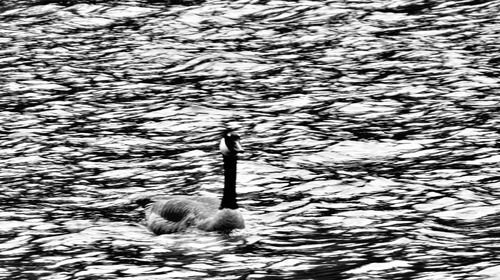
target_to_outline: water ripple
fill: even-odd
[[[1,213],[0,278],[13,279],[231,279],[242,278],[255,279],[494,279],[498,273],[499,191],[498,99],[499,77],[497,1],[172,1],[7,0],[0,3],[0,107],[0,191]],[[216,152],[218,137],[226,126],[238,129],[247,152],[239,161],[238,190],[247,228],[228,235],[205,233],[194,230],[174,235],[154,236],[142,225],[143,211],[130,202],[143,195],[199,194],[219,196],[222,182],[220,155]]]

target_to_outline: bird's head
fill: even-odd
[[[243,152],[244,150],[241,145],[239,139],[240,141],[240,136],[234,132],[228,131],[226,131],[223,136],[219,145],[220,151],[224,156],[235,156],[239,153]]]

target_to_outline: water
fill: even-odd
[[[500,24],[497,1],[69,1],[32,0],[28,1],[3,1],[0,5],[0,108],[0,279],[420,279],[497,279],[500,274],[499,124]],[[237,128],[247,152],[239,163],[238,192],[247,229],[226,235],[193,231],[171,235],[153,236],[142,224],[143,212],[129,201],[140,194],[221,195],[222,180],[221,157],[217,151],[218,136],[225,127]]]

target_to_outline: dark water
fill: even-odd
[[[6,1],[0,3],[0,279],[341,279],[500,279],[500,143],[500,38],[500,1],[87,1]],[[141,225],[142,210],[129,202],[134,196],[145,193],[221,195],[221,159],[217,149],[218,135],[225,127],[237,128],[247,152],[240,160],[238,193],[248,227],[229,236],[192,231],[172,235],[154,236]]]

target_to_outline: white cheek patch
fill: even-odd
[[[230,155],[231,152],[230,151],[225,142],[225,138],[221,139],[220,146],[219,144],[220,152],[224,155]]]

